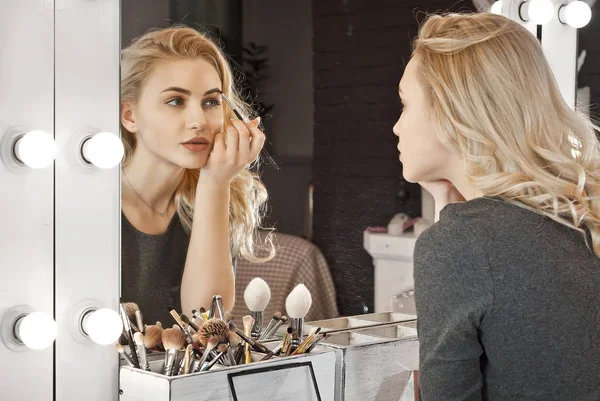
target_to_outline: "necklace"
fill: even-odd
[[[164,217],[169,207],[170,203],[170,200],[166,208],[162,213],[156,210],[145,201],[141,196],[135,189],[128,178],[124,171],[124,169],[121,169],[123,174],[126,179],[126,180],[131,188],[143,203],[153,211],[158,214],[162,217]]]

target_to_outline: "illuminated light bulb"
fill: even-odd
[[[81,151],[85,160],[97,167],[103,169],[113,168],[121,162],[124,152],[124,148],[121,139],[112,133],[106,132],[101,132],[84,141]]]
[[[542,25],[548,23],[552,18],[554,14],[554,6],[551,0],[531,0],[521,4],[521,8],[520,10],[522,19],[527,22],[530,21],[538,25]]]
[[[55,321],[49,314],[42,312],[32,312],[17,320],[14,332],[18,340],[22,342],[26,346],[31,349],[38,350],[42,350],[50,346],[55,341],[57,334],[57,326]]]
[[[14,149],[15,151],[15,156],[24,164],[34,169],[42,169],[51,165],[55,159],[57,154],[57,146],[52,135],[44,131],[36,130],[27,133],[16,141]]]
[[[563,23],[567,24],[574,28],[581,28],[586,26],[590,22],[592,15],[590,7],[587,3],[578,0],[573,2],[572,2],[565,6],[562,6],[559,10],[559,20]]]
[[[501,15],[502,13],[503,2],[501,0],[499,1],[495,1],[491,7],[490,9],[490,13]]]
[[[109,308],[102,308],[89,312],[83,317],[82,324],[82,329],[89,337],[94,342],[101,345],[106,345],[114,343],[118,340],[123,330],[123,326],[121,318],[117,312]]]

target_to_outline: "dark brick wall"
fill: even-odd
[[[578,76],[578,87],[590,86],[591,90],[590,104],[592,114],[595,114],[596,118],[600,120],[600,41],[598,40],[600,37],[600,1],[597,1],[592,10],[592,19],[589,25],[579,30],[579,49],[585,49],[587,53],[585,62]]]
[[[323,251],[330,265],[337,289],[339,310],[342,315],[357,314],[373,310],[373,291],[374,285],[372,259],[363,248],[363,230],[369,225],[386,225],[395,213],[405,212],[415,216],[420,214],[420,191],[418,186],[404,182],[396,148],[397,140],[392,130],[401,110],[396,88],[410,55],[411,40],[418,32],[418,21],[424,16],[418,12],[447,10],[468,12],[471,2],[444,1],[352,0],[313,0],[313,59],[315,92],[313,181],[315,186],[314,195],[314,241]],[[407,200],[397,196],[400,190],[408,190],[409,196]]]

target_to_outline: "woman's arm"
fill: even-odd
[[[235,283],[229,239],[229,223],[230,185],[235,176],[257,157],[264,144],[265,136],[258,128],[259,118],[247,123],[233,120],[226,130],[226,135],[220,133],[215,136],[213,148],[205,167],[201,168],[196,194],[192,231],[181,286],[181,303],[183,311],[187,311],[201,307],[209,308],[213,295],[221,295],[226,312],[232,310],[235,299]]]
[[[470,231],[466,223],[446,210],[440,222],[423,233],[417,241],[414,256],[415,299],[417,312],[418,335],[420,344],[420,368],[419,383],[423,401],[481,401],[483,380],[480,363],[480,359],[484,352],[479,336],[483,321],[493,302],[493,287],[485,255],[476,237]]]
[[[192,230],[181,287],[181,302],[183,311],[188,311],[202,307],[209,309],[213,295],[220,295],[223,300],[225,310],[232,310],[235,297],[235,284],[229,240],[229,210],[230,190],[229,183],[219,184],[200,180],[195,202]]]

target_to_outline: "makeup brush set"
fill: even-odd
[[[115,346],[129,367],[150,371],[150,359],[157,360],[160,355],[165,360],[159,373],[170,376],[209,371],[214,367],[228,367],[260,361],[266,361],[273,358],[310,353],[325,336],[318,327],[314,327],[305,338],[303,331],[303,321],[311,306],[312,300],[311,294],[305,286],[300,284],[290,293],[286,301],[286,308],[290,317],[276,313],[267,325],[263,328],[263,313],[270,300],[270,288],[264,280],[255,277],[245,289],[244,297],[251,314],[243,317],[243,330],[235,324],[230,313],[224,311],[222,298],[218,295],[214,295],[209,311],[203,308],[191,311],[192,319],[170,307],[169,311],[175,323],[172,327],[164,327],[160,321],[150,325],[144,325],[142,314],[137,305],[131,302],[122,304],[121,311],[124,327],[122,341]],[[269,348],[263,343],[273,339],[276,332],[289,322],[282,339]]]

